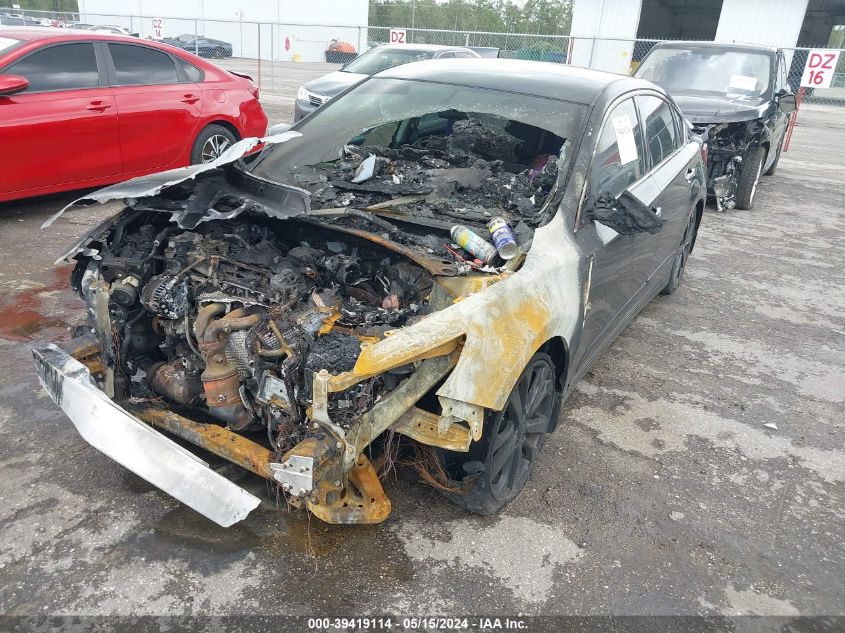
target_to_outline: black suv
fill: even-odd
[[[795,96],[789,89],[783,50],[750,45],[692,42],[667,42],[658,44],[651,50],[635,72],[635,76],[652,81],[670,93],[686,117],[706,140],[708,151],[708,193],[714,197],[718,208],[751,208],[761,173],[772,175],[776,169],[790,115],[796,108]]]

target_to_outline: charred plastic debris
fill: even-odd
[[[524,163],[520,161],[521,140],[504,130],[485,125],[479,120],[466,118],[453,121],[449,136],[433,136],[398,148],[346,145],[342,160],[303,168],[292,173],[292,183],[310,191],[312,214],[329,217],[347,214],[361,218],[363,210],[395,224],[391,225],[371,218],[372,224],[387,228],[390,238],[407,245],[420,247],[437,256],[456,260],[462,269],[495,272],[494,251],[481,258],[453,246],[432,230],[452,232],[454,228],[463,226],[491,245],[494,240],[488,225],[497,219],[509,225],[509,235],[524,252],[529,248],[533,229],[542,222],[541,212],[557,178],[557,154],[563,142],[556,137],[551,141],[554,153],[541,154]],[[506,249],[503,257],[513,256],[512,249]],[[467,241],[455,239],[455,243],[465,247]]]
[[[390,506],[363,449],[412,409],[420,416],[438,416],[414,407],[449,372],[456,358],[454,349],[374,375],[351,375],[362,349],[457,299],[436,281],[439,276],[492,275],[517,268],[529,243],[557,177],[556,153],[564,141],[554,138],[555,151],[526,160],[520,154],[521,139],[472,119],[454,120],[452,134],[396,148],[347,145],[340,160],[294,171],[292,183],[311,193],[310,210],[285,219],[261,211],[261,204],[231,192],[202,194],[222,180],[219,173],[204,174],[189,185],[173,185],[151,196],[127,200],[128,209],[90,237],[78,255],[72,283],[89,305],[89,332],[71,347],[97,350],[85,361],[109,398],[140,408],[139,418],[156,421],[144,408],[159,409],[249,437],[272,453],[272,474],[252,465],[268,458],[239,454],[239,463],[276,480],[294,505],[305,505],[325,521],[337,523],[377,522],[388,516]],[[457,446],[469,446],[471,430],[457,423],[448,438]],[[205,196],[206,217],[189,217],[185,201]],[[209,435],[199,443],[224,455]],[[504,258],[495,253],[490,229]]]

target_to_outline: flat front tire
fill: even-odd
[[[502,411],[487,411],[481,440],[472,444],[468,453],[438,450],[438,456],[444,469],[457,484],[463,486],[463,493],[447,492],[446,496],[455,504],[477,514],[488,515],[496,513],[516,497],[527,482],[546,435],[560,411],[561,397],[557,384],[554,363],[547,354],[539,352],[532,357],[517,381]]]

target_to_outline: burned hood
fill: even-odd
[[[71,202],[43,223],[41,228],[49,227],[70,208],[79,205],[87,205],[124,199],[133,200],[156,196],[166,189],[171,188],[235,162],[249,153],[258,145],[262,143],[266,146],[285,142],[293,138],[300,137],[301,133],[293,131],[286,131],[279,134],[263,138],[249,137],[236,142],[214,160],[207,163],[178,168],[132,179],[91,192]],[[178,205],[153,208],[148,209],[172,212],[174,220],[184,229],[192,223],[194,227],[200,221],[211,219],[223,219],[237,215],[215,213],[210,204],[200,212],[200,217],[196,217],[196,208],[192,215],[186,204],[180,209]],[[305,198],[296,207],[295,211],[300,212],[307,209],[308,192],[292,187],[285,187]],[[282,218],[290,215],[282,212]]]
[[[687,119],[696,124],[711,124],[749,121],[759,118],[764,114],[769,102],[764,98],[732,97],[708,95],[706,96],[674,93],[672,97]]]
[[[356,73],[336,71],[311,81],[304,85],[305,89],[319,96],[333,97],[339,94],[348,88],[368,78],[368,75]]]

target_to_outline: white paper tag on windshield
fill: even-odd
[[[628,115],[622,115],[611,120],[615,131],[620,162],[622,165],[638,160],[638,155],[632,126]]]
[[[740,75],[731,75],[729,83],[729,88],[731,88],[748,91],[752,91],[756,90],[757,80],[755,77]]]

